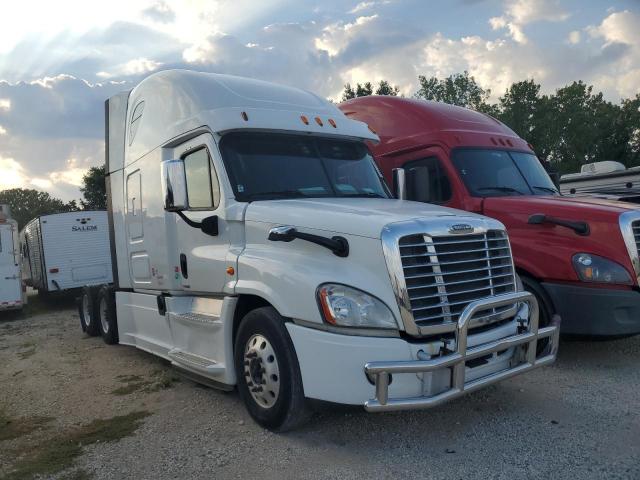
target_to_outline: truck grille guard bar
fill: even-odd
[[[430,408],[493,383],[554,362],[556,357],[559,339],[559,317],[555,317],[552,325],[538,329],[539,306],[535,298],[530,292],[513,292],[475,301],[471,303],[462,311],[455,330],[456,342],[456,352],[437,358],[428,360],[369,362],[364,367],[365,373],[375,380],[375,398],[365,402],[365,409],[370,412],[375,412]],[[467,348],[468,330],[472,319],[477,312],[520,302],[529,304],[530,319],[525,332],[520,333],[475,347]],[[417,397],[390,399],[389,394],[390,375],[402,373],[430,373],[445,368],[452,368],[451,387],[443,392],[429,397]],[[511,348],[527,345],[525,360],[521,364],[465,383],[466,362],[490,354]],[[549,344],[541,356],[537,358],[537,341],[549,338]]]

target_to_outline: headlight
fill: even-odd
[[[579,253],[573,256],[573,265],[581,281],[588,282],[594,282],[618,284],[632,284],[631,277],[625,268],[619,264],[599,256],[583,253]]]
[[[331,325],[346,327],[355,327],[397,329],[397,324],[391,311],[383,302],[368,294],[354,288],[338,284],[322,284],[317,291],[318,300],[324,320]]]

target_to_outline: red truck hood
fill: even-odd
[[[484,208],[485,212],[496,210],[509,211],[514,208],[519,212],[532,214],[539,213],[555,216],[564,215],[566,219],[587,221],[595,214],[616,217],[627,210],[640,210],[640,206],[634,204],[612,200],[587,197],[549,196],[507,196],[503,197],[491,197],[484,200]]]
[[[572,255],[581,252],[595,254],[615,261],[625,266],[634,279],[633,271],[628,251],[620,230],[619,216],[626,211],[640,211],[640,207],[634,204],[595,198],[548,196],[509,196],[485,198],[483,204],[483,213],[504,223],[510,236],[515,260],[518,267],[544,280],[578,280],[571,262]],[[532,214],[543,214],[565,220],[588,222],[590,230],[589,236],[580,236],[571,229],[549,223],[529,225],[528,220]]]

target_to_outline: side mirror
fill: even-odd
[[[405,169],[401,168],[396,168],[392,170],[393,184],[393,193],[397,199],[405,200],[407,198],[406,185]]]
[[[419,167],[411,168],[407,173],[407,195],[409,199],[420,202],[427,203],[431,203],[431,183],[429,167]]]
[[[172,212],[179,212],[188,209],[188,201],[185,169],[183,160],[179,159],[162,161],[162,189],[164,197],[164,210]]]

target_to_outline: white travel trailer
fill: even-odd
[[[109,238],[108,216],[106,211],[77,211],[39,216],[29,222],[20,233],[20,237],[24,275],[27,284],[42,293],[66,291],[81,288],[88,285],[99,285],[112,282],[112,271]]]
[[[102,287],[95,298],[87,298],[84,318],[99,325],[106,342],[132,345],[170,360],[174,366],[204,382],[238,391],[252,417],[264,427],[280,431],[294,427],[306,416],[308,399],[359,405],[372,412],[429,407],[555,360],[558,327],[538,328],[538,306],[533,296],[518,289],[507,235],[502,224],[491,219],[438,206],[392,199],[364,143],[379,140],[363,123],[347,119],[333,104],[308,92],[245,78],[183,71],[165,71],[151,75],[130,92],[119,94],[107,100],[107,178],[115,285]]]
[[[640,203],[640,167],[627,168],[621,163],[614,161],[602,161],[581,165],[581,172],[562,175],[559,183],[561,192],[566,195],[589,196],[627,201],[634,203]]]
[[[0,311],[5,310],[13,310],[22,308],[26,302],[26,294],[22,281],[17,221],[10,217],[10,210],[8,205],[0,205]]]

